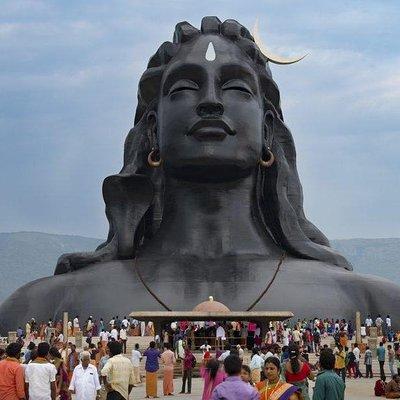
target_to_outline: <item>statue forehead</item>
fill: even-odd
[[[244,67],[255,72],[248,58],[241,49],[230,40],[219,35],[209,34],[211,35],[201,35],[196,39],[187,43],[183,44],[168,66],[164,74],[165,77],[172,70],[174,70],[181,65],[188,64],[192,65],[197,64],[202,67],[212,70],[221,66],[222,65],[236,65],[240,64]],[[216,52],[214,57],[210,57],[210,53]]]

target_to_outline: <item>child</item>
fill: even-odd
[[[242,381],[249,384],[250,386],[254,386],[254,384],[251,379],[251,371],[248,365],[242,365],[241,372],[240,376],[241,376]]]

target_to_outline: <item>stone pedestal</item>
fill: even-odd
[[[377,327],[370,327],[370,338],[377,338],[378,336],[378,334]]]
[[[8,343],[15,343],[17,340],[17,332],[15,331],[11,331],[9,332],[8,333]]]
[[[80,350],[83,349],[83,332],[81,331],[79,331],[75,333],[75,344],[76,348]]]
[[[356,313],[356,320],[355,318],[356,326],[356,339],[355,337],[356,343],[360,344],[362,342],[361,333],[361,314],[358,310]]]
[[[63,315],[63,330],[64,342],[68,342],[68,312],[64,312]]]

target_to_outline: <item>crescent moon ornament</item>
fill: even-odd
[[[268,50],[265,46],[262,41],[259,32],[259,30],[258,17],[255,22],[252,34],[255,42],[264,56],[271,62],[276,64],[285,65],[292,64],[300,61],[308,55],[306,54],[300,57],[289,58],[285,58],[277,55],[275,55]]]

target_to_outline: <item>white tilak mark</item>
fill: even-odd
[[[205,59],[208,61],[214,61],[216,59],[216,55],[214,47],[212,42],[209,42],[209,44],[207,48],[207,50],[205,54]]]

